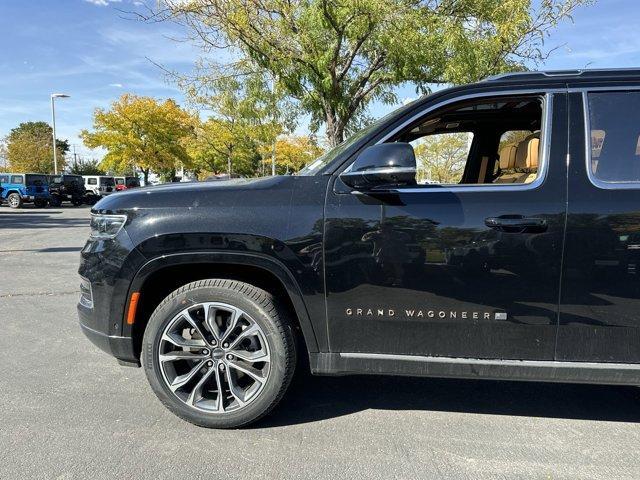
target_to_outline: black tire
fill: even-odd
[[[34,200],[34,206],[37,208],[43,208],[47,207],[48,203],[47,199],[37,198],[35,199]]]
[[[21,196],[17,193],[11,193],[7,196],[7,200],[10,207],[15,209],[23,207],[22,206],[23,202]]]
[[[82,205],[83,203],[83,202],[82,198],[78,197],[73,197],[72,200],[71,199],[73,205],[77,207]]]
[[[167,408],[182,419],[199,426],[210,428],[237,428],[253,423],[269,413],[278,403],[286,392],[294,373],[297,359],[295,335],[286,311],[275,297],[266,291],[249,284],[232,280],[220,279],[209,279],[190,283],[173,292],[160,303],[151,316],[144,334],[141,358],[145,373],[152,389],[156,395]],[[166,326],[178,313],[191,305],[211,301],[222,302],[241,309],[249,314],[264,332],[271,356],[269,376],[257,397],[239,410],[222,413],[207,413],[188,406],[174,395],[163,379],[158,356],[160,339]]]

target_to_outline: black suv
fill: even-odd
[[[131,190],[101,200],[92,211],[91,236],[82,252],[80,315],[82,329],[93,342],[125,364],[143,366],[153,391],[170,410],[188,421],[208,427],[234,427],[250,423],[270,411],[284,394],[298,362],[307,357],[313,374],[384,374],[640,385],[640,70],[531,72],[499,76],[471,85],[443,90],[413,102],[358,133],[293,176],[181,184]]]
[[[53,206],[60,206],[63,201],[69,201],[75,206],[82,205],[86,191],[84,185],[84,180],[81,175],[63,174],[57,175],[49,175],[49,186],[50,198],[49,203]]]

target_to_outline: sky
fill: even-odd
[[[198,48],[182,40],[186,35],[175,25],[164,23],[150,24],[134,20],[126,13],[141,8],[138,0],[0,0],[0,87],[0,138],[21,122],[42,120],[51,122],[50,94],[59,92],[69,94],[70,98],[56,101],[57,138],[68,139],[83,158],[100,157],[100,151],[92,152],[83,146],[78,134],[83,128],[91,128],[93,110],[98,107],[106,108],[123,93],[128,92],[162,99],[172,97],[184,104],[185,100],[180,90],[169,81],[157,64],[182,73],[189,73],[200,54]],[[546,48],[555,49],[544,65],[544,69],[640,67],[640,0],[598,0],[594,5],[580,8],[574,13],[573,22],[565,21],[554,30],[546,42]],[[416,96],[414,88],[405,87],[398,90],[399,102]],[[383,115],[397,106],[374,105],[370,112],[376,117]]]

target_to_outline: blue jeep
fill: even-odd
[[[11,208],[20,208],[24,203],[33,202],[36,207],[45,207],[49,202],[50,196],[47,176],[43,174],[37,174],[29,173],[25,174],[9,173],[0,173],[0,186],[2,189],[0,192],[0,201],[6,200]]]

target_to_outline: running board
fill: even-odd
[[[385,354],[352,353],[310,353],[311,372],[318,375],[350,375],[367,374],[462,378],[471,379],[482,379],[582,383],[618,385],[640,385],[640,364],[602,363],[580,362],[485,359],[457,358]]]

